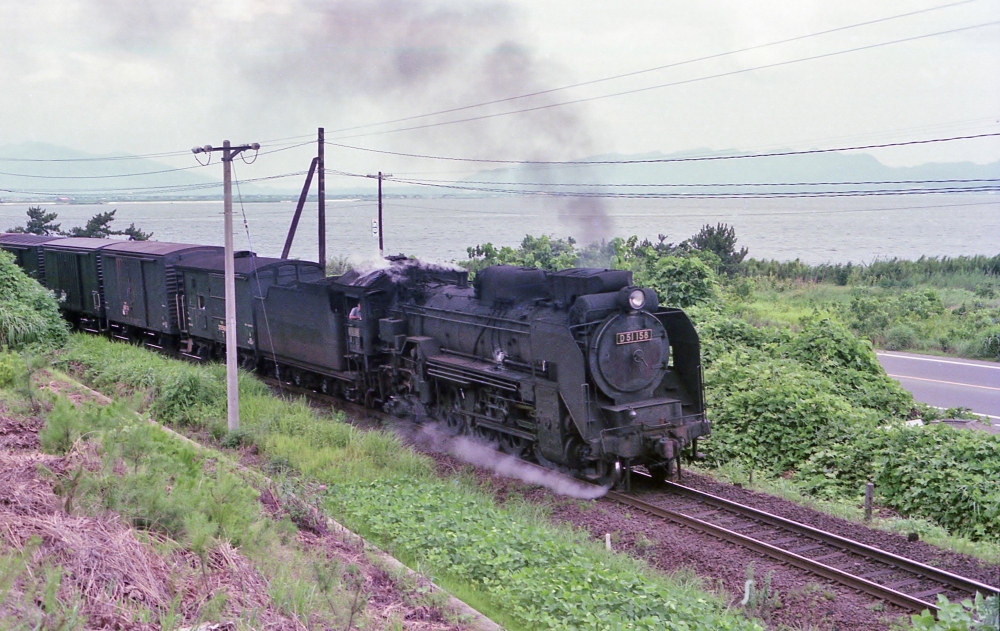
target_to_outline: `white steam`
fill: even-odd
[[[583,482],[499,452],[491,447],[464,436],[451,437],[438,430],[436,424],[424,424],[415,438],[422,448],[446,453],[466,463],[489,470],[497,475],[544,487],[557,494],[579,499],[596,499],[605,495],[608,489]]]

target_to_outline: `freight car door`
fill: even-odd
[[[145,327],[146,323],[146,301],[141,260],[129,257],[118,256],[115,260],[120,286],[122,304],[121,309],[122,319],[128,324]]]

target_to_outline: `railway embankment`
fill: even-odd
[[[604,628],[617,625],[660,629],[670,621],[684,621],[693,629],[751,629],[760,627],[694,581],[672,577],[626,555],[611,554],[584,535],[554,525],[523,507],[495,504],[491,495],[480,490],[474,476],[458,471],[442,477],[431,460],[406,448],[394,434],[360,430],[299,400],[287,400],[274,396],[264,385],[247,375],[241,382],[241,432],[225,433],[222,367],[193,365],[94,337],[75,336],[57,360],[89,384],[105,392],[140,402],[152,416],[198,438],[252,454],[249,461],[301,493],[316,507],[384,548],[402,561],[428,575],[444,588],[508,628]]]
[[[0,613],[6,628],[43,628],[190,629],[205,624],[217,629],[395,628],[449,630],[474,629],[427,585],[372,555],[351,538],[308,517],[299,504],[261,476],[248,475],[225,454],[193,444],[141,418],[126,404],[115,402],[66,378],[42,369],[28,382],[15,372],[0,387],[0,472],[6,482],[0,490],[0,578]]]

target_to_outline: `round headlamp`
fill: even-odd
[[[628,301],[630,308],[637,311],[642,309],[645,306],[646,300],[645,292],[640,289],[633,289],[628,296]]]

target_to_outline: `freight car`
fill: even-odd
[[[555,272],[507,266],[487,267],[470,285],[466,271],[425,265],[401,257],[390,258],[382,269],[325,278],[319,264],[236,254],[238,345],[242,365],[292,383],[420,421],[437,421],[453,434],[471,434],[506,451],[610,486],[633,466],[642,465],[658,478],[668,477],[686,448],[695,453],[698,438],[708,434],[698,334],[683,310],[660,307],[654,290],[634,287],[630,271],[576,268]],[[223,255],[217,247],[64,239],[31,244],[42,252],[48,286],[66,298],[64,310],[75,325],[204,360],[224,353]],[[76,276],[49,274],[50,268],[66,269],[49,252],[71,252],[77,257]],[[0,235],[0,248],[21,247],[11,235]]]

